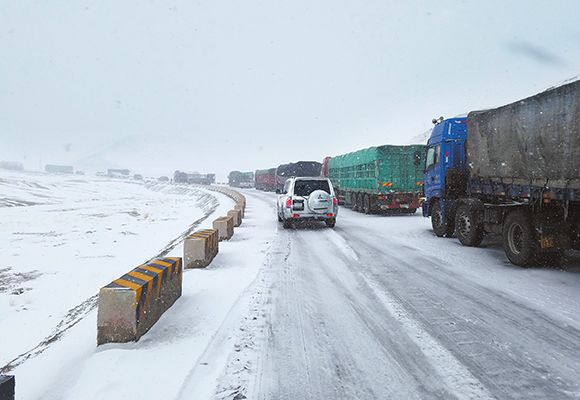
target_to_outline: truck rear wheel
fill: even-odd
[[[356,202],[356,211],[361,212],[363,211],[363,196],[361,193],[357,193],[355,196]]]
[[[477,211],[473,210],[469,205],[461,205],[456,212],[455,221],[455,233],[462,245],[476,247],[481,244],[484,235],[483,228],[477,215]]]
[[[358,193],[351,193],[349,197],[350,197],[351,205],[351,209],[354,211],[359,211]]]
[[[506,255],[510,262],[516,265],[524,267],[532,265],[539,262],[537,243],[531,221],[527,214],[522,210],[518,210],[510,213],[504,222],[503,229],[503,245]]]
[[[443,211],[440,206],[438,201],[433,203],[431,210],[431,217],[432,227],[434,232],[436,236],[441,237],[452,237],[454,230],[453,222],[452,224],[448,218],[446,222],[443,217]]]
[[[371,207],[371,200],[369,195],[368,194],[364,194],[362,195],[363,199],[363,203],[362,210],[365,214],[370,214],[372,210]]]

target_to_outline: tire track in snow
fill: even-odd
[[[277,322],[269,337],[278,335],[277,344],[270,343],[270,349],[265,355],[266,363],[256,375],[259,399],[280,398],[322,398],[330,396],[334,398],[377,398],[380,392],[375,385],[385,385],[385,381],[367,379],[365,368],[354,360],[361,357],[344,350],[354,344],[336,332],[336,324],[340,325],[341,316],[331,316],[333,307],[325,305],[325,293],[316,293],[316,287],[330,284],[335,296],[348,298],[341,313],[349,313],[348,308],[352,309],[359,321],[359,328],[364,325],[375,342],[381,343],[383,354],[404,369],[390,380],[395,387],[407,373],[418,379],[415,395],[425,398],[487,399],[494,398],[479,381],[444,347],[432,337],[396,303],[395,299],[385,298],[385,294],[362,275],[359,256],[348,244],[348,240],[334,232],[323,229],[313,232],[298,229],[280,232],[289,238],[289,246],[296,247],[295,252],[284,257],[276,285],[287,286],[287,296],[276,298],[276,303],[285,305],[278,313],[292,320],[293,329],[284,336],[284,331]],[[285,340],[293,338],[300,350],[289,346],[277,351],[299,360],[281,371],[283,381],[292,380],[290,392],[285,392],[271,373],[280,374],[280,364],[285,362],[270,353]],[[408,337],[407,341],[417,343],[416,355],[396,336],[397,328],[383,329],[389,324],[400,325]],[[390,393],[411,397],[412,390],[389,388]],[[334,257],[339,258],[341,266],[349,270],[346,277],[340,274],[346,272],[335,268]],[[352,284],[346,283],[351,278],[359,282],[355,292]],[[336,376],[336,387],[328,384],[332,374]],[[422,375],[429,377],[432,384],[420,379]],[[316,282],[313,288],[303,287],[310,282]],[[272,382],[264,387],[264,378]],[[310,269],[317,272],[314,276],[308,274]],[[368,291],[361,290],[368,286]]]
[[[76,325],[86,317],[97,307],[98,301],[98,292],[69,310],[48,336],[31,349],[20,354],[5,365],[0,368],[0,373],[5,374],[10,372],[28,360],[36,357],[46,351],[54,343],[61,339],[65,333]],[[209,207],[204,207],[204,215],[200,218],[192,223],[184,232],[172,240],[157,254],[144,262],[144,264],[156,258],[162,257],[167,254],[177,246],[203,222],[213,214],[219,206],[219,202],[215,196],[206,191],[199,191],[201,194],[199,198],[198,204],[202,203],[209,204]],[[180,193],[185,193],[183,189]]]
[[[369,233],[362,231],[348,231],[349,240],[356,245],[362,260],[360,268],[376,291],[389,294],[389,300],[386,305],[426,331],[451,353],[492,395],[502,398],[530,399],[565,398],[580,398],[579,384],[572,378],[578,369],[579,362],[563,359],[564,355],[575,354],[580,351],[579,332],[570,326],[565,328],[539,311],[517,302],[503,294],[492,290],[441,267],[436,258],[407,253],[407,258],[378,243],[369,242]]]
[[[436,339],[426,331],[424,327],[409,314],[400,302],[370,277],[365,274],[358,254],[338,232],[331,232],[338,237],[333,239],[347,258],[351,258],[349,263],[358,265],[357,271],[359,276],[370,289],[392,317],[398,321],[408,337],[417,345],[428,361],[435,369],[445,384],[458,399],[493,399],[494,397],[476,377],[446,348]]]
[[[279,366],[284,360],[276,360],[270,371],[281,375],[283,380],[296,369],[307,368],[316,372],[316,376],[312,378],[298,374],[290,386],[282,381],[282,387],[274,387],[272,398],[348,398],[371,399],[379,398],[464,399],[485,399],[492,398],[475,378],[471,378],[465,367],[452,362],[452,357],[438,344],[430,343],[433,348],[439,350],[440,359],[432,359],[433,351],[425,353],[426,347],[413,345],[415,335],[424,335],[424,331],[417,329],[408,331],[400,328],[401,322],[396,314],[391,314],[368,288],[366,281],[360,277],[354,252],[337,247],[333,231],[297,232],[295,240],[298,256],[291,265],[294,285],[299,282],[298,288],[292,287],[286,296],[279,299],[278,304],[298,303],[299,308],[304,308],[306,303],[311,310],[305,319],[301,319],[292,311],[281,324],[299,325],[290,332],[290,337],[279,330],[277,334],[284,337],[277,342],[282,343],[292,339],[300,331],[308,330],[308,344],[303,350],[308,357],[304,366],[295,362],[290,363],[280,371]],[[314,274],[305,276],[303,256],[307,258]],[[293,350],[289,348],[273,349],[277,353],[291,353],[297,358],[299,353]],[[374,361],[368,362],[365,358],[371,355]],[[269,393],[260,398],[269,399]],[[340,331],[343,325],[347,331]],[[315,247],[317,251],[307,251]]]

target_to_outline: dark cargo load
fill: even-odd
[[[469,134],[466,143],[467,161],[472,179],[482,178],[535,186],[545,186],[553,188],[580,188],[580,80],[541,93],[526,99],[496,109],[469,113],[467,120]]]
[[[298,161],[298,162],[279,165],[276,170],[277,184],[277,189],[282,190],[287,179],[293,177],[311,177],[320,176],[322,165],[320,162],[312,161]]]

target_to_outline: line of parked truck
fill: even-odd
[[[388,145],[369,148],[337,156],[324,158],[323,162],[303,161],[255,171],[252,181],[256,189],[281,192],[288,177],[328,176],[340,203],[360,212],[371,213],[389,209],[412,214],[421,206],[424,217],[431,217],[433,232],[440,237],[456,236],[464,246],[479,246],[486,234],[501,234],[506,255],[513,264],[522,266],[557,261],[566,249],[580,249],[580,81],[576,81],[499,108],[472,112],[465,118],[437,119],[427,145],[392,146]],[[250,173],[246,173],[247,182],[251,182]],[[236,186],[238,181],[230,180],[230,185]]]
[[[322,163],[315,161],[299,161],[268,169],[256,170],[254,174],[254,186],[259,190],[280,192],[283,188],[286,180],[291,177],[312,177],[319,176],[328,177],[332,183],[340,204],[367,214],[384,210],[396,210],[406,213],[414,213],[421,204],[426,145],[415,145],[403,146],[385,145],[365,149],[333,157],[325,157]],[[239,181],[234,179],[240,173],[233,171],[229,176],[230,185],[239,187]]]

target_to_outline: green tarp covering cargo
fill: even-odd
[[[414,213],[419,206],[422,193],[425,154],[426,146],[422,145],[411,145],[405,146],[386,145],[360,150],[331,158],[328,163],[328,176],[331,180],[341,203],[351,206],[354,210],[369,213],[384,210],[398,210],[409,213]]]

